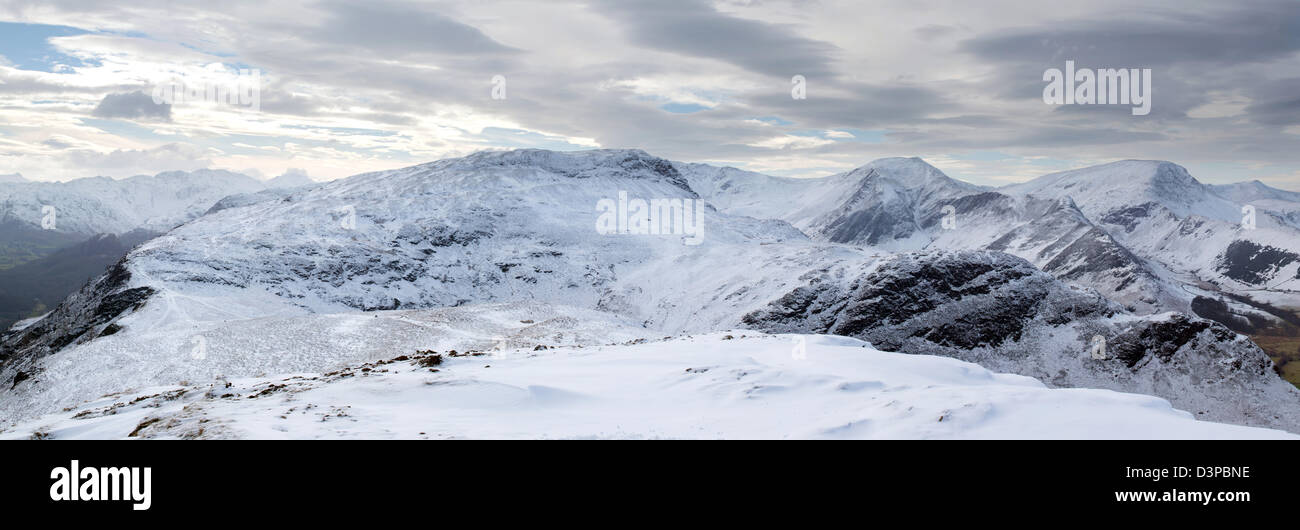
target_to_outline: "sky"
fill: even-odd
[[[533,147],[546,149],[637,148],[672,160],[713,163],[783,176],[821,177],[888,156],[920,156],[955,178],[989,186],[1018,182],[1051,172],[1131,158],[1179,162],[1205,183],[1253,180],[1300,192],[1300,1],[1100,0],[1079,3],[1011,1],[652,0],[524,1],[190,1],[0,0],[0,174],[19,173],[32,181],[131,175],[212,167],[271,177],[294,169],[323,180],[465,155],[479,150]],[[1134,116],[1129,105],[1057,105],[1044,102],[1045,71],[1065,68],[1068,60],[1078,68],[1151,69],[1151,113]],[[239,89],[256,85],[257,100],[159,99],[167,87]]]

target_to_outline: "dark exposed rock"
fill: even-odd
[[[1300,258],[1297,254],[1269,246],[1263,246],[1253,242],[1244,240],[1237,240],[1232,242],[1218,259],[1216,269],[1227,277],[1252,285],[1261,285],[1272,279],[1277,271]]]
[[[901,255],[845,288],[838,287],[833,282],[818,280],[797,288],[763,309],[746,315],[742,320],[745,324],[775,331],[800,331],[835,334],[863,338],[884,349],[898,349],[913,339],[947,347],[968,349],[1018,340],[1030,320],[1039,315],[1041,305],[1050,301],[1049,291],[1063,289],[1057,282],[1025,261],[1006,254],[983,252],[959,253],[917,253]],[[1114,311],[1092,297],[1078,295],[1072,304],[1091,313]]]
[[[1242,314],[1232,311],[1228,304],[1221,300],[1200,296],[1196,296],[1191,303],[1191,310],[1199,317],[1210,319],[1223,324],[1235,332],[1246,334],[1257,333],[1276,326],[1274,324],[1258,314]]]
[[[1221,325],[1217,326],[1210,320],[1193,319],[1179,313],[1166,320],[1141,323],[1127,330],[1111,341],[1111,353],[1129,367],[1133,367],[1143,360],[1154,358],[1167,362],[1172,358],[1177,351],[1195,339],[1204,331],[1212,329],[1213,340],[1227,341],[1231,339],[1232,334]]]
[[[1100,219],[1100,222],[1113,225],[1118,225],[1124,227],[1125,231],[1130,233],[1134,231],[1142,221],[1142,219],[1150,216],[1153,209],[1159,206],[1153,202],[1148,202],[1142,204],[1109,212]]]

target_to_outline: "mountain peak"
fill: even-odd
[[[489,165],[514,165],[550,168],[562,168],[605,165],[631,160],[654,161],[664,160],[639,149],[597,149],[573,151],[560,151],[532,148],[509,150],[489,150],[479,151],[458,159],[450,160]]]
[[[896,183],[899,187],[906,189],[953,188],[974,191],[984,189],[979,186],[949,177],[940,170],[919,157],[888,157],[874,160],[865,165],[843,174],[846,178],[865,179],[874,175],[882,179]]]
[[[1212,189],[1217,193],[1231,200],[1239,202],[1248,202],[1262,200],[1277,200],[1295,202],[1300,202],[1300,192],[1290,191],[1272,187],[1258,180],[1220,185],[1211,185]]]
[[[999,190],[1007,193],[1033,195],[1042,198],[1055,198],[1070,197],[1087,215],[1099,217],[1118,209],[1144,203],[1158,203],[1180,218],[1192,215],[1225,220],[1239,219],[1237,208],[1214,192],[1212,188],[1195,179],[1183,166],[1163,160],[1121,160],[1104,164],[1049,174],[1024,183],[1007,186]]]
[[[18,183],[31,182],[22,176],[21,173],[13,173],[15,174],[0,175],[0,183]]]
[[[435,162],[422,166],[432,169],[476,169],[490,167],[516,167],[537,169],[572,178],[591,178],[598,177],[664,180],[675,186],[691,191],[687,181],[670,161],[650,154],[640,149],[600,149],[577,151],[555,151],[539,149],[519,149],[506,151],[480,151],[461,158]]]
[[[243,174],[221,169],[200,168],[191,171],[177,170],[161,172],[151,177],[157,179],[180,179],[198,177],[234,177],[244,179],[251,179],[253,178]],[[141,177],[149,178],[146,174]]]
[[[316,181],[311,178],[305,170],[297,169],[291,169],[278,176],[264,181],[266,186],[272,188],[289,188],[316,184]]]

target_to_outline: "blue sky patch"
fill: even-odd
[[[668,112],[678,114],[689,114],[707,110],[711,107],[693,103],[674,103],[663,104],[659,108]]]
[[[92,32],[72,27],[8,22],[0,22],[0,53],[18,69],[48,72],[57,72],[62,67],[80,67],[89,65],[79,59],[59,52],[48,40],[52,38],[87,34]],[[89,66],[98,66],[92,62]]]

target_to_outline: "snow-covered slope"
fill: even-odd
[[[661,337],[628,321],[595,311],[533,303],[493,304],[436,309],[316,314],[291,310],[277,315],[243,319],[243,315],[286,309],[274,297],[233,298],[192,294],[170,298],[166,295],[115,322],[122,330],[24,365],[29,376],[8,388],[0,402],[0,418],[7,420],[52,412],[105,394],[184,381],[202,382],[221,377],[250,377],[258,375],[325,371],[420,350],[453,350],[595,344]]]
[[[520,438],[721,438],[952,439],[1005,438],[1136,439],[1300,439],[1285,432],[1204,422],[1158,398],[1088,389],[1049,389],[1031,378],[993,373],[974,364],[938,357],[884,353],[854,339],[815,335],[743,335],[733,331],[650,342],[543,349],[510,349],[436,354],[397,350],[384,359],[332,371],[271,378],[223,379],[109,395],[8,429],[0,438],[361,438],[365,439]]]

